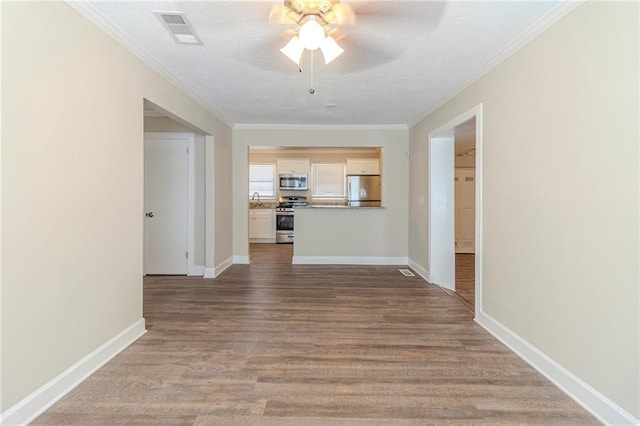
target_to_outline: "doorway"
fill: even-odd
[[[455,203],[455,293],[459,299],[470,311],[474,312],[475,292],[475,279],[474,275],[475,265],[475,155],[476,148],[475,136],[475,117],[455,127],[454,132],[455,142],[455,176],[454,181]]]
[[[428,192],[429,196],[428,211],[428,237],[430,281],[452,292],[476,313],[481,312],[482,302],[482,269],[482,179],[482,106],[479,105],[441,126],[429,134],[428,147],[428,165],[429,173]],[[456,137],[464,131],[472,137],[473,144],[460,144],[460,151],[467,153],[468,158],[458,159]],[[456,165],[461,165],[461,160],[465,161],[467,171],[458,173],[458,178],[463,177],[462,185],[456,182]]]
[[[149,275],[187,275],[189,271],[189,248],[192,242],[193,193],[190,175],[190,153],[193,153],[194,136],[190,133],[145,133],[144,144],[144,167],[145,221],[144,274]]]

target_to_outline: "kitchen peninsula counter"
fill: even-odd
[[[293,264],[358,264],[407,265],[407,235],[402,233],[406,225],[406,210],[393,205],[382,207],[355,207],[340,205],[313,204],[308,206],[295,208],[295,236]]]
[[[296,209],[341,209],[345,210],[354,209],[385,209],[385,206],[355,206],[341,205],[319,204],[312,204],[307,206],[297,206]]]
[[[278,206],[278,202],[273,201],[257,202],[250,201],[249,204],[249,209],[274,209]]]

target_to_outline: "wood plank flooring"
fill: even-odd
[[[252,265],[234,265],[214,280],[182,277],[147,277],[144,282],[144,313],[149,331],[38,418],[33,424],[98,425],[130,424],[135,425],[385,425],[464,424],[545,424],[585,425],[598,423],[594,418],[475,323],[470,312],[436,286],[427,285],[420,277],[403,277],[396,267],[368,266],[307,266],[290,264],[291,245],[251,245]]]
[[[455,294],[451,294],[461,303],[473,313],[475,309],[475,254],[455,254]]]

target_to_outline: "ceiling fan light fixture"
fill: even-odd
[[[325,62],[327,65],[344,52],[344,49],[339,46],[335,40],[331,36],[327,36],[323,41],[320,46]]]
[[[315,16],[310,16],[308,20],[303,24],[298,33],[298,36],[302,43],[304,47],[309,50],[315,50],[319,48],[325,39],[325,34],[324,30],[320,24],[316,21]]]
[[[293,19],[300,25],[295,36],[291,38],[287,45],[279,50],[295,63],[300,66],[304,50],[312,51],[320,49],[323,55],[325,64],[329,64],[345,51],[339,46],[334,38],[330,36],[335,30],[336,25],[353,23],[353,12],[346,5],[341,8],[339,0],[285,0],[284,5],[272,8],[270,15],[270,21],[275,20],[280,23],[286,23]]]
[[[295,63],[299,65],[303,52],[305,48],[304,45],[298,36],[294,36],[280,51]]]

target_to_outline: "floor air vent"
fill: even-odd
[[[411,270],[407,269],[399,269],[399,271],[402,275],[407,276],[415,276],[415,275]]]

